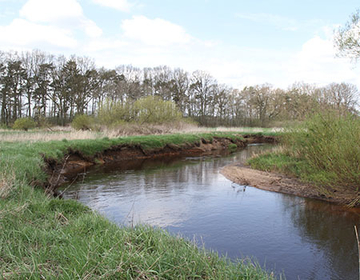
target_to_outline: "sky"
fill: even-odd
[[[130,64],[136,67],[152,67],[163,65],[188,71],[203,70],[208,72],[219,82],[236,88],[267,83],[285,89],[298,81],[322,86],[334,82],[346,82],[356,84],[360,90],[360,66],[350,62],[349,59],[336,57],[336,50],[333,43],[333,31],[348,21],[351,14],[360,8],[360,2],[356,0],[252,0],[80,0],[0,0],[0,51],[30,51],[36,49],[52,54],[69,56],[73,54],[93,58],[98,67],[113,69],[117,66]]]

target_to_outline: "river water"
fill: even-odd
[[[263,267],[278,274],[283,273],[287,279],[358,279],[358,261],[354,225],[360,225],[360,211],[352,211],[324,202],[260,190],[249,186],[245,187],[232,183],[219,173],[223,166],[236,162],[243,162],[252,154],[272,147],[268,146],[254,145],[232,155],[197,157],[167,158],[152,160],[140,160],[114,165],[96,167],[87,172],[81,180],[67,189],[63,197],[76,199],[101,213],[119,225],[147,224],[164,228],[172,233],[184,236],[233,259],[250,256],[256,259]]]

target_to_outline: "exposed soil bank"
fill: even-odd
[[[301,197],[317,199],[343,205],[349,205],[355,201],[355,199],[359,198],[359,193],[352,190],[343,188],[333,189],[321,188],[300,182],[298,179],[288,177],[280,174],[261,171],[242,166],[236,164],[232,164],[224,167],[220,172],[228,179],[238,184],[252,186],[264,190],[299,196]],[[359,207],[360,205],[356,203],[355,207]]]
[[[199,155],[210,154],[216,151],[229,149],[229,145],[235,145],[239,148],[243,148],[249,143],[275,143],[277,137],[257,135],[243,135],[243,139],[235,139],[215,137],[210,141],[202,138],[201,141],[193,143],[185,143],[180,145],[168,144],[161,148],[151,149],[144,149],[139,145],[131,145],[127,144],[114,146],[99,153],[92,157],[88,157],[77,151],[70,150],[65,156],[61,162],[50,159],[45,159],[47,172],[49,179],[47,189],[49,192],[53,192],[57,186],[70,181],[75,180],[78,175],[86,171],[88,167],[99,164],[108,164],[118,162],[124,162],[136,159],[142,159],[169,156],[194,155]]]

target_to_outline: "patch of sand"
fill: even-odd
[[[359,198],[359,193],[355,191],[347,189],[333,188],[321,188],[308,184],[302,183],[297,179],[288,177],[280,174],[261,171],[252,169],[248,167],[245,167],[239,164],[232,164],[222,168],[221,172],[225,177],[234,182],[241,185],[245,185],[255,187],[264,190],[305,197],[323,200],[339,204],[346,205],[350,204]]]

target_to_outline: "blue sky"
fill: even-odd
[[[343,58],[336,58],[332,38],[334,29],[348,20],[350,15],[360,7],[359,1],[319,0],[286,1],[282,0],[225,0],[221,1],[203,0],[162,1],[158,0],[0,0],[0,51],[37,49],[54,54],[86,56],[93,58],[98,66],[114,68],[118,65],[129,64],[139,67],[151,67],[161,65],[182,68],[190,72],[197,70],[205,70],[214,76],[219,82],[240,88],[246,85],[269,83],[279,87],[286,88],[295,82],[304,82],[324,85],[333,82],[346,82],[355,83],[360,89],[360,69]]]

